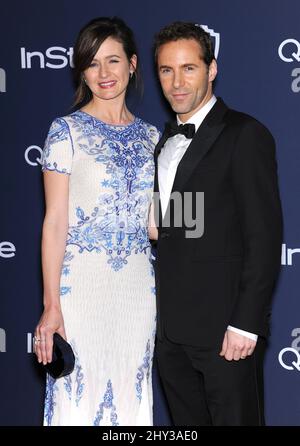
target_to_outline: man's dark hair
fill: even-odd
[[[154,46],[155,54],[155,60],[157,64],[158,51],[161,46],[165,44],[170,42],[175,41],[182,39],[192,39],[199,43],[201,49],[203,53],[203,60],[208,67],[214,59],[214,52],[212,42],[209,34],[199,25],[189,22],[183,22],[177,21],[165,27],[159,32],[155,36]]]

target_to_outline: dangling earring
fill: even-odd
[[[130,78],[131,80],[134,74],[134,72],[130,72]]]

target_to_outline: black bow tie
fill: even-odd
[[[169,138],[177,134],[183,134],[186,138],[190,139],[194,137],[195,131],[195,125],[190,123],[177,125],[176,123],[167,123],[165,128],[165,132],[164,132],[167,138]]]

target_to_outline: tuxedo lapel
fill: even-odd
[[[161,138],[157,144],[154,153],[155,172],[154,181],[154,191],[157,192],[159,191],[158,176],[158,156],[167,138],[164,137],[164,133]]]
[[[192,174],[197,165],[204,157],[210,149],[225,127],[225,123],[223,120],[225,114],[228,109],[220,97],[208,114],[196,133],[186,152],[180,162],[178,166],[173,185],[172,191],[179,191],[183,190],[185,184]]]
[[[155,198],[154,202],[155,222],[157,227],[159,227],[162,220],[162,215],[161,204],[159,198],[159,192],[158,171],[158,157],[162,148],[164,145],[167,139],[168,139],[165,130],[155,148],[154,155],[155,168],[154,183],[154,191],[156,195]]]
[[[154,154],[154,158],[156,167],[157,167],[157,159],[159,154],[167,139],[168,139],[166,131],[164,131],[160,139],[155,148]]]
[[[155,172],[154,191],[157,192],[158,192],[159,188],[158,183],[158,157],[163,146],[168,138],[165,130],[162,135],[155,148],[154,152]]]

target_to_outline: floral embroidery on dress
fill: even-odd
[[[56,384],[56,380],[53,378],[48,374],[47,373],[46,384],[46,394],[45,398],[44,417],[44,421],[47,426],[51,426],[54,413],[54,406],[56,405],[55,400],[55,393],[58,389],[57,385]]]
[[[71,252],[67,251],[66,250],[64,257],[62,268],[62,275],[64,276],[68,276],[70,273],[70,263],[71,261],[74,257]]]
[[[79,247],[79,252],[88,251],[105,252],[108,257],[107,263],[117,272],[128,263],[128,258],[132,253],[136,254],[142,252],[149,254],[150,244],[148,237],[147,223],[154,175],[154,165],[153,156],[154,144],[151,126],[142,123],[141,119],[136,119],[132,125],[114,128],[82,112],[74,112],[72,116],[71,128],[79,133],[78,140],[87,141],[79,144],[80,150],[93,157],[95,162],[104,165],[107,177],[100,184],[108,191],[99,195],[98,202],[91,215],[87,215],[84,209],[79,205],[76,210],[77,224],[69,227],[67,245],[75,245]],[[144,190],[149,190],[149,194],[145,194]]]
[[[82,397],[84,388],[84,383],[82,382],[84,377],[78,354],[76,349],[74,340],[69,342],[72,347],[75,357],[75,362],[74,371],[70,374],[64,377],[64,387],[68,395],[69,400],[73,399],[72,398],[72,385],[75,379],[75,386],[73,391],[75,391],[76,398],[75,400],[77,408]]]
[[[118,426],[119,424],[117,420],[116,408],[113,403],[113,392],[111,380],[109,380],[107,384],[107,388],[104,397],[103,401],[99,406],[94,423],[95,426],[99,426],[104,416],[104,410],[110,410],[110,422],[111,422],[113,426]]]
[[[68,141],[70,138],[70,134],[69,127],[65,119],[61,118],[57,118],[52,124],[46,139],[42,157],[42,171],[48,170],[55,171],[62,173],[70,173],[68,168],[60,166],[56,161],[51,159],[51,153],[56,144],[64,141]]]
[[[150,371],[150,360],[151,356],[150,349],[150,340],[148,340],[146,348],[145,356],[144,356],[142,365],[138,368],[138,372],[136,377],[137,381],[136,386],[137,397],[141,402],[142,396],[142,384],[146,373],[146,378],[148,382]]]
[[[72,394],[72,379],[71,374],[64,377],[64,387],[68,395],[68,399],[71,400]]]
[[[71,287],[67,286],[64,286],[60,287],[60,296],[65,296],[67,294],[71,293]]]
[[[71,341],[70,343],[72,346],[74,352],[75,358],[75,364],[73,376],[75,375],[76,389],[76,399],[75,401],[76,403],[77,408],[83,395],[84,388],[84,384],[83,382],[84,376],[81,364],[77,350],[75,346],[75,342]]]
[[[70,273],[71,262],[74,257],[70,251],[66,251],[64,257],[61,272],[61,281],[60,292],[60,296],[64,296],[68,294],[71,294],[71,286],[62,285],[63,280],[68,280],[68,275],[69,277]]]

